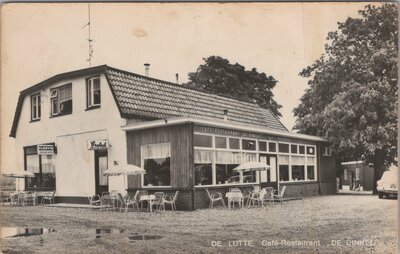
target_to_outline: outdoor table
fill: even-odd
[[[231,202],[233,206],[234,209],[234,203],[236,202],[240,204],[241,208],[243,208],[244,202],[243,194],[240,192],[228,192],[227,191],[226,196],[228,199],[228,207],[230,210],[231,206]]]
[[[150,208],[150,212],[152,213],[152,203],[156,198],[156,196],[154,195],[141,195],[139,201],[140,202],[142,202],[147,201]]]

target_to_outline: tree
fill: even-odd
[[[332,149],[340,160],[352,159],[363,160],[365,164],[372,164],[374,168],[374,193],[376,193],[376,182],[381,176],[386,167],[395,162],[397,145],[397,90],[398,70],[397,65],[398,53],[398,34],[397,5],[386,3],[378,7],[369,5],[359,12],[361,18],[349,18],[343,23],[338,23],[338,31],[329,33],[325,47],[325,54],[311,65],[302,70],[300,75],[309,79],[309,86],[302,97],[300,105],[294,109],[294,113],[297,118],[295,128],[302,133],[324,136],[333,142]]]
[[[211,56],[203,59],[205,63],[199,66],[196,72],[188,73],[189,82],[183,85],[203,91],[209,92],[238,99],[256,103],[261,107],[267,108],[277,117],[282,116],[278,109],[282,107],[273,98],[272,90],[278,82],[272,76],[268,76],[264,73],[259,73],[255,67],[250,70],[245,70],[245,67],[237,63],[232,65],[228,60],[218,56]]]

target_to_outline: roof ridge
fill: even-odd
[[[246,103],[260,107],[257,103],[251,102],[245,100],[241,100],[230,96],[228,96],[217,94],[211,92],[205,91],[191,87],[163,80],[157,78],[149,77],[143,75],[128,71],[116,68],[111,66],[105,65],[106,69],[109,69],[125,73],[129,75],[135,76],[146,79],[152,81],[161,82],[170,85],[188,90],[194,91],[209,95],[216,97],[237,101],[243,102]]]

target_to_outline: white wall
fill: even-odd
[[[36,122],[30,122],[30,96],[25,96],[16,134],[16,169],[24,170],[24,158],[23,147],[33,145],[55,142],[58,150],[56,157],[56,196],[85,196],[85,192],[95,194],[94,155],[94,151],[87,150],[87,141],[107,138],[111,146],[108,152],[108,166],[112,166],[116,160],[121,164],[126,163],[126,140],[125,133],[119,127],[126,124],[126,120],[121,118],[116,104],[104,75],[101,75],[101,108],[86,111],[86,88],[85,77],[70,79],[55,83],[45,89],[41,90],[41,120]],[[50,88],[72,83],[73,114],[50,118]],[[109,182],[110,189],[123,191],[124,186],[123,177],[110,177]]]

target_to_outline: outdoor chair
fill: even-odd
[[[5,202],[11,202],[10,199],[10,194],[9,192],[1,191],[0,194],[1,202],[3,206]]]
[[[36,199],[36,193],[32,192],[26,192],[23,198],[23,205],[26,206],[24,205],[28,205],[30,204],[35,206],[36,204],[37,197]]]
[[[174,210],[176,210],[176,202],[179,191],[176,191],[174,195],[172,196],[167,196],[164,201],[164,204],[166,205],[168,205],[166,204],[171,205],[171,209]]]
[[[54,192],[47,192],[46,191],[45,196],[43,196],[41,200],[41,204],[44,205],[46,201],[49,201],[51,205],[52,204],[54,203],[54,196],[56,191],[52,191]]]
[[[10,201],[10,205],[13,206],[13,205],[17,206],[18,204],[18,193],[14,192],[11,192],[9,195]]]
[[[91,210],[92,208],[101,206],[101,199],[99,195],[94,195],[92,196],[86,193],[85,193],[89,201],[89,209]]]
[[[253,191],[249,198],[247,205],[249,208],[251,204],[252,206],[256,205],[260,205],[260,202],[262,206],[264,205],[265,195],[267,195],[267,191],[266,188],[264,188],[259,192],[255,192]]]
[[[212,209],[214,203],[220,201],[221,201],[222,204],[224,208],[225,206],[226,208],[223,196],[221,193],[217,192],[210,193],[208,189],[206,189],[207,194],[210,200],[210,203],[209,208]]]
[[[275,191],[278,193],[274,194],[273,193],[273,198],[277,198],[281,204],[283,201],[283,197],[285,193],[286,187],[287,186],[283,186],[281,190],[279,191],[280,190]]]
[[[273,187],[266,187],[265,189],[265,193],[263,198],[263,202],[268,202],[274,204],[274,198],[273,196],[275,191],[274,191]]]
[[[144,201],[140,201],[140,197],[145,195],[149,195],[148,194],[147,190],[139,190],[139,192],[137,198],[138,202],[140,202],[140,207],[142,211]]]
[[[114,201],[110,193],[108,192],[103,192],[100,198],[100,209],[107,209],[107,210],[111,208],[112,209],[114,209]]]
[[[164,192],[156,192],[154,193],[155,199],[150,203],[151,209],[154,205],[156,206],[158,211],[162,211],[161,210],[165,211],[165,202],[164,204],[165,199],[164,196],[165,196]]]
[[[139,210],[138,202],[137,198],[139,193],[139,191],[136,191],[136,192],[132,198],[128,195],[128,194],[124,196],[124,199],[126,211],[127,212],[130,205],[132,206],[132,211],[136,205],[137,210]]]

